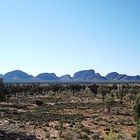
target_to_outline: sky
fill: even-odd
[[[140,75],[140,0],[2,0],[0,3],[0,73],[2,74],[14,70],[21,70],[33,75],[45,72],[54,72],[59,76],[63,75],[68,73],[72,75],[77,71],[85,69],[93,69],[103,75],[105,75],[110,72],[115,71],[132,75]]]

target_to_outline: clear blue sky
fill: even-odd
[[[68,73],[72,75],[76,71],[84,69],[93,69],[105,76],[108,72],[115,71],[132,75],[140,74],[140,0],[2,0],[0,3],[0,73],[4,74],[9,71],[16,69],[22,70],[30,74],[36,75],[43,72],[54,72],[59,76]]]

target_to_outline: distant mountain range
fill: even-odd
[[[0,78],[1,76],[5,82],[45,82],[50,81],[55,82],[93,82],[91,81],[96,82],[118,82],[120,81],[125,82],[129,81],[136,82],[140,82],[140,77],[139,75],[135,76],[131,76],[124,74],[120,74],[116,72],[112,72],[107,74],[106,76],[102,76],[98,73],[94,73],[96,72],[92,69],[88,70],[85,70],[79,71],[75,73],[74,74],[72,78],[69,74],[64,75],[60,77],[56,76],[56,74],[54,73],[43,73],[39,74],[36,76],[35,77],[24,72],[19,70],[15,70],[7,73],[3,75],[0,74]]]

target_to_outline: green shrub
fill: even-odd
[[[134,138],[136,138],[136,133],[134,133],[130,135]]]
[[[113,132],[111,128],[109,134],[104,137],[104,140],[117,140],[117,138],[116,134],[113,133]]]
[[[114,104],[114,98],[111,96],[107,96],[105,100],[105,102],[108,112],[111,112],[111,109]]]
[[[83,137],[81,138],[85,140],[89,140],[88,134],[86,133],[84,133]]]

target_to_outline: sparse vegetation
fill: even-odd
[[[6,127],[10,134],[11,133],[18,132],[29,133],[29,135],[33,135],[37,138],[48,139],[63,139],[61,140],[70,139],[103,140],[128,140],[126,139],[134,140],[136,136],[139,139],[139,120],[140,116],[139,103],[139,98],[138,92],[140,88],[140,84],[88,84],[75,84],[77,85],[67,84],[52,85],[44,84],[15,84],[5,85],[1,80],[0,89],[1,96],[8,97],[8,101],[3,99],[0,105],[0,124],[1,122],[0,129],[4,131]],[[133,103],[137,95],[137,97],[134,106],[135,121],[134,123],[133,110]],[[111,129],[107,127],[111,125]],[[137,134],[135,130],[137,126]],[[14,129],[10,127],[14,126]],[[136,127],[135,122],[137,122]]]
[[[137,140],[140,140],[140,94],[139,94],[136,99],[135,102],[134,106],[135,118],[137,128],[136,137],[137,135]]]

